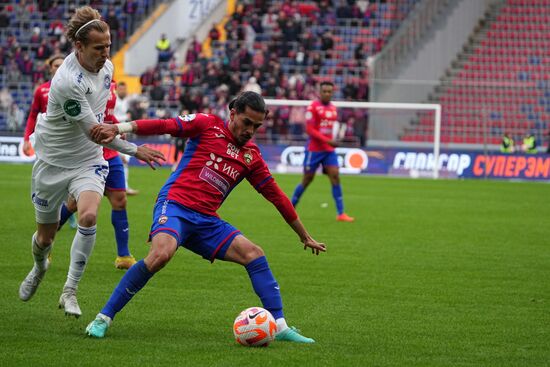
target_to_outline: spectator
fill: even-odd
[[[10,25],[10,19],[3,5],[0,11],[0,28],[8,28]]]
[[[538,151],[536,139],[534,133],[531,132],[523,138],[522,151],[529,154],[536,154]]]
[[[511,138],[509,134],[507,133],[506,132],[502,138],[500,149],[501,153],[511,153],[515,152],[515,146],[513,138]]]
[[[13,98],[10,93],[8,89],[4,86],[0,91],[0,110],[3,111],[7,111],[10,106],[11,106],[13,102]]]
[[[124,2],[123,6],[123,10],[126,14],[131,15],[135,14],[136,13],[138,8],[138,4],[137,1],[133,0],[128,0]]]
[[[262,92],[261,86],[258,84],[256,78],[252,76],[253,77],[250,77],[248,81],[243,88],[243,92],[247,91],[251,91],[256,93],[261,94]]]
[[[62,19],[63,17],[63,10],[61,6],[60,8],[58,1],[54,1],[52,5],[47,7],[47,15],[48,19],[52,20],[55,19]]]
[[[161,84],[161,82],[157,80],[153,82],[153,87],[150,89],[149,94],[151,100],[157,102],[163,101],[166,93],[164,89]]]
[[[18,131],[22,129],[24,120],[24,112],[19,108],[15,102],[13,102],[9,108],[7,118],[7,129],[12,132]]]
[[[111,42],[115,44],[116,46],[118,43],[119,37],[119,33],[121,29],[120,22],[113,7],[109,7],[108,13],[105,19],[105,21],[109,26],[110,28]]]
[[[156,44],[156,48],[158,52],[158,63],[167,62],[172,58],[171,46],[170,42],[167,38],[166,34],[162,32],[161,37],[157,42]]]
[[[220,33],[216,26],[216,24],[213,24],[213,25],[209,32],[209,37],[211,40],[212,41],[218,41],[220,38]]]
[[[51,36],[57,36],[55,37],[61,36],[64,32],[64,24],[59,17],[50,23],[49,28],[48,34]]]

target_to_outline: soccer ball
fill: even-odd
[[[241,312],[234,321],[233,330],[236,341],[240,344],[246,346],[268,346],[270,342],[274,340],[277,328],[275,320],[270,312],[260,307],[251,307]]]

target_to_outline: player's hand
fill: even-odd
[[[326,245],[323,243],[318,242],[312,238],[311,237],[304,240],[303,241],[304,246],[304,250],[307,250],[307,248],[311,248],[312,252],[312,254],[319,255],[320,252],[326,252]]]
[[[90,132],[90,136],[92,141],[98,144],[107,144],[113,141],[118,134],[119,133],[118,129],[116,125],[104,124],[98,124],[92,128]]]
[[[338,147],[339,145],[339,143],[335,140],[331,140],[327,142],[330,146],[334,147]]]
[[[137,149],[135,156],[136,158],[145,162],[153,169],[155,169],[154,163],[156,163],[160,166],[162,165],[162,161],[166,161],[165,156],[160,152],[156,150],[150,148],[145,145],[140,145]]]
[[[31,141],[24,141],[23,146],[23,153],[27,156],[31,156],[32,154],[32,146],[30,142]]]

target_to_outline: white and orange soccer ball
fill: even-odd
[[[270,342],[274,340],[277,328],[275,320],[270,312],[260,307],[251,307],[241,312],[234,321],[233,330],[236,341],[242,345],[247,346],[252,346],[256,347],[261,346],[268,346]]]

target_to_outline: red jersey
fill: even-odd
[[[110,91],[110,95],[106,105],[104,123],[116,124],[118,121],[114,114],[114,110],[116,103],[116,95],[114,92],[116,85],[115,83],[111,83]],[[104,147],[103,150],[103,156],[105,160],[108,160],[118,156],[119,153],[117,151]]]
[[[137,134],[146,135],[171,134],[172,136],[189,138],[184,154],[175,172],[173,172],[161,190],[157,200],[170,200],[198,212],[208,215],[217,216],[216,211],[236,185],[246,178],[253,187],[267,199],[275,205],[286,221],[290,223],[298,217],[291,203],[275,182],[256,144],[250,141],[243,146],[239,146],[228,127],[226,122],[215,116],[202,113],[180,116],[174,119],[158,120],[137,120]]]
[[[320,151],[333,151],[336,149],[327,143],[328,141],[333,140],[333,123],[338,120],[336,107],[332,103],[324,104],[320,101],[313,101],[308,107],[306,115],[306,131],[309,136],[309,139],[306,148],[309,151],[317,152]]]
[[[29,141],[29,137],[34,133],[35,128],[38,114],[46,112],[48,101],[48,95],[51,83],[51,81],[47,81],[49,82],[44,83],[37,87],[34,93],[33,99],[29,114],[26,125],[24,136],[24,141]]]

